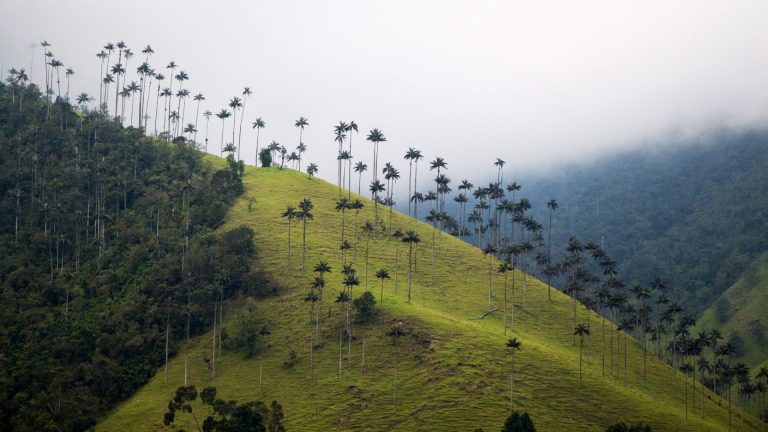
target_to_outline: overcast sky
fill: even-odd
[[[370,164],[371,146],[363,137],[373,126],[383,130],[389,141],[381,146],[380,165],[391,159],[407,178],[407,167],[402,157],[409,145],[421,149],[429,161],[436,155],[445,157],[453,181],[481,176],[498,156],[508,162],[505,179],[522,170],[584,160],[666,136],[691,136],[717,126],[741,127],[764,126],[768,123],[768,1],[745,1],[431,1],[74,1],[8,0],[0,8],[0,61],[4,70],[14,67],[33,68],[32,80],[43,83],[41,39],[49,40],[54,56],[76,71],[70,92],[98,94],[99,62],[95,55],[106,42],[125,41],[135,54],[128,79],[135,79],[141,48],[150,43],[156,52],[149,64],[161,71],[171,59],[191,76],[185,87],[208,98],[203,107],[216,112],[248,85],[253,91],[244,115],[248,125],[259,115],[268,123],[260,142],[276,140],[292,150],[299,142],[294,122],[300,115],[310,119],[303,138],[309,149],[307,158],[320,164],[320,176],[335,182],[336,169],[333,127],[339,120],[354,121],[362,128],[353,143],[354,154]],[[253,159],[255,132],[248,128],[242,149],[249,162]],[[220,121],[213,116],[209,135],[214,148],[218,148]]]

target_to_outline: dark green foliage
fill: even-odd
[[[270,167],[272,163],[272,154],[270,149],[268,148],[263,148],[259,153],[259,158],[262,165],[262,167]]]
[[[606,430],[606,432],[652,432],[650,425],[639,423],[633,425],[629,425],[622,421],[613,425],[609,426]]]
[[[200,400],[208,410],[208,416],[202,421],[202,431],[207,432],[270,432],[284,432],[285,430],[281,422],[284,417],[281,405],[275,401],[272,402],[272,410],[268,409],[262,402],[251,402],[240,404],[233,400],[216,399],[217,391],[215,387],[207,387],[200,392]],[[198,393],[194,386],[178,387],[175,397],[168,403],[168,410],[164,415],[163,421],[166,426],[173,426],[177,416],[177,412],[181,411],[180,415],[188,414],[192,417],[194,413],[190,402],[197,399]],[[268,426],[264,425],[265,419],[269,420]]]
[[[731,307],[730,302],[726,297],[721,297],[715,304],[715,317],[720,325],[727,322],[730,317],[730,309]]]
[[[353,300],[353,306],[356,311],[358,319],[363,322],[367,322],[368,320],[374,312],[374,308],[376,301],[372,293],[368,291],[366,291],[359,297]]]
[[[530,417],[527,412],[521,414],[517,412],[513,412],[506,420],[503,428],[500,432],[535,432],[536,430]]]
[[[617,270],[628,284],[648,284],[654,274],[668,281],[670,291],[681,294],[680,301],[693,313],[706,307],[735,282],[756,258],[768,249],[768,157],[768,131],[731,132],[720,131],[689,145],[666,145],[663,150],[634,152],[605,159],[592,165],[564,169],[560,175],[544,178],[522,179],[524,195],[533,203],[532,214],[537,220],[548,220],[546,202],[552,197],[558,198],[559,209],[553,213],[552,244],[553,255],[573,236],[602,244],[613,260],[621,264]]]
[[[209,329],[213,315],[213,288],[221,289],[226,299],[245,289],[254,277],[248,264],[254,253],[250,228],[238,228],[219,235],[212,231],[220,226],[233,199],[242,192],[242,164],[229,159],[224,169],[215,169],[203,160],[203,154],[182,142],[160,142],[97,113],[80,113],[61,101],[49,106],[33,84],[24,90],[24,105],[11,104],[8,87],[0,85],[0,291],[0,430],[75,431],[92,427],[97,416],[130,395],[163,366],[166,322],[170,329],[170,355],[179,354],[179,343],[185,336],[188,303],[191,335]]]

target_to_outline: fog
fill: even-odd
[[[336,148],[332,127],[341,120],[357,122],[361,132],[353,137],[353,154],[371,165],[372,146],[363,139],[371,127],[383,129],[388,141],[382,144],[379,165],[392,160],[405,179],[408,168],[402,157],[408,147],[421,148],[427,162],[437,155],[445,157],[453,180],[490,174],[496,156],[507,161],[506,172],[539,171],[673,138],[690,137],[720,127],[740,128],[765,126],[768,114],[768,1],[546,2],[478,1],[316,1],[126,2],[80,1],[56,2],[33,0],[4,2],[0,30],[0,61],[5,72],[11,67],[32,69],[32,81],[44,83],[41,42],[47,39],[56,58],[77,72],[71,79],[71,92],[98,95],[100,61],[94,56],[106,42],[125,41],[136,55],[130,62],[128,80],[138,80],[135,70],[143,60],[141,49],[149,43],[156,52],[149,64],[167,75],[165,65],[172,59],[191,77],[185,84],[193,95],[201,91],[207,98],[200,110],[219,111],[248,85],[253,92],[245,111],[246,126],[260,115],[268,124],[260,136],[263,144],[275,140],[292,150],[298,143],[298,131],[292,124],[302,115],[310,120],[303,138],[309,149],[304,159],[319,163],[321,177],[336,181]],[[252,164],[256,132],[245,126],[242,154]],[[209,130],[212,151],[219,150],[221,121],[212,116]],[[200,141],[206,129],[201,117],[198,136]],[[186,124],[195,105],[188,101]]]

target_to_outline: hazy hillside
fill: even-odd
[[[619,271],[627,282],[648,284],[655,275],[664,278],[672,290],[681,293],[681,303],[690,310],[701,311],[737,280],[748,266],[768,248],[768,131],[720,132],[685,145],[672,145],[618,155],[587,165],[570,167],[547,177],[514,178],[524,186],[518,195],[528,197],[533,204],[532,212],[540,222],[548,223],[546,204],[550,198],[556,198],[560,206],[554,214],[552,233],[554,245],[562,246],[573,233],[582,240],[601,243],[610,256],[620,263]]]
[[[597,431],[620,419],[651,422],[656,432],[684,430],[685,376],[648,355],[648,381],[643,383],[642,348],[629,339],[627,387],[624,383],[624,338],[621,338],[620,368],[616,369],[615,327],[606,323],[606,338],[612,336],[603,349],[598,317],[578,306],[578,322],[592,321],[592,336],[585,341],[583,385],[579,385],[579,348],[573,339],[572,301],[557,291],[548,302],[546,288],[540,282],[516,272],[508,276],[509,298],[515,280],[514,331],[503,331],[504,278],[479,250],[395,212],[389,229],[389,215],[379,206],[383,224],[375,224],[369,238],[356,228],[374,217],[374,206],[367,199],[361,213],[336,211],[337,187],[291,170],[247,168],[243,179],[246,189],[227,219],[226,228],[245,224],[253,228],[258,257],[254,264],[285,288],[278,295],[253,302],[245,297],[225,303],[225,347],[214,378],[208,368],[211,351],[211,333],[194,339],[191,349],[191,382],[201,387],[215,384],[224,399],[280,401],[285,411],[288,430],[337,430],[468,431],[480,426],[487,431],[498,430],[510,411],[510,353],[504,345],[510,335],[522,341],[522,350],[515,354],[514,408],[530,412],[540,431]],[[172,360],[166,385],[162,373],[105,419],[96,430],[159,430],[167,403],[177,386],[183,383],[183,355]],[[339,246],[343,238],[352,243],[358,235],[357,250],[347,252],[361,282],[351,290],[355,299],[366,289],[365,255],[368,250],[368,287],[379,301],[381,285],[374,275],[379,268],[388,269],[392,279],[384,282],[382,314],[365,324],[354,322],[352,344],[339,340],[340,306],[334,300],[342,289]],[[708,390],[701,418],[701,392],[697,385],[696,412],[687,414],[693,431],[726,431],[727,411]],[[310,342],[317,332],[311,303],[306,302],[314,264],[323,259],[332,265],[322,296],[319,337],[312,352]],[[289,205],[296,206],[304,197],[312,201],[314,218],[306,225],[306,270],[300,271],[302,225],[280,216]],[[392,236],[394,229],[416,230],[421,240],[414,255],[412,301],[408,304],[408,246]],[[257,343],[253,358],[237,342],[252,324],[266,325],[272,332]],[[396,346],[386,332],[399,321],[405,333]],[[494,288],[490,306],[497,311],[479,320],[488,309],[488,277]],[[264,348],[263,393],[260,397],[260,350]],[[744,429],[758,430],[754,419],[747,417]],[[288,259],[289,225],[291,236],[291,263]],[[432,245],[434,235],[436,255],[433,262]]]
[[[727,290],[708,308],[704,311],[699,319],[698,326],[702,328],[717,328],[721,329],[724,339],[732,342],[738,349],[736,358],[746,363],[748,367],[755,369],[768,360],[768,254],[761,257],[748,267],[738,281]]]

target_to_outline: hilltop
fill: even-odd
[[[224,303],[225,349],[217,364],[217,375],[212,377],[206,361],[210,356],[211,332],[194,339],[190,349],[190,382],[200,387],[215,385],[224,399],[279,401],[285,410],[287,430],[424,430],[465,431],[480,427],[487,431],[499,429],[510,410],[510,354],[504,346],[509,337],[516,337],[524,344],[515,357],[514,410],[529,411],[540,431],[598,431],[619,420],[648,422],[657,431],[683,431],[685,422],[685,376],[649,355],[647,383],[643,383],[643,348],[629,338],[627,387],[624,383],[624,350],[622,337],[621,367],[610,372],[608,354],[601,347],[601,319],[579,305],[577,321],[593,325],[585,347],[583,385],[579,385],[579,349],[573,338],[572,299],[554,289],[549,302],[546,285],[515,270],[515,330],[505,333],[502,319],[504,276],[496,271],[499,261],[485,257],[479,249],[394,211],[391,218],[387,208],[379,206],[380,223],[376,223],[369,243],[368,288],[379,301],[380,283],[374,276],[379,268],[387,268],[393,280],[385,280],[382,313],[367,324],[354,323],[351,352],[346,344],[341,347],[342,374],[339,378],[339,305],[332,301],[343,287],[340,271],[342,224],[345,220],[345,239],[354,243],[354,227],[375,219],[373,202],[359,197],[366,204],[357,217],[352,210],[343,215],[334,208],[340,192],[334,185],[288,169],[246,167],[243,179],[244,191],[229,212],[222,230],[246,226],[253,229],[256,257],[251,265],[268,276],[276,294],[251,300],[243,296]],[[167,384],[161,372],[96,426],[98,430],[160,430],[168,400],[183,381],[184,355],[177,355],[170,363]],[[728,417],[726,404],[707,390],[702,420],[700,389],[697,385],[696,412],[688,412],[691,431],[724,431]],[[321,305],[320,337],[312,354],[309,343],[315,330],[310,304],[304,301],[312,278],[312,266],[322,259],[331,265]],[[314,217],[307,225],[305,270],[300,270],[302,224],[292,225],[291,260],[288,264],[288,222],[280,213],[306,198],[314,203]],[[234,342],[250,320],[269,327],[272,333],[264,338],[263,396],[259,396],[260,342],[252,358]],[[415,230],[421,240],[415,253],[411,304],[407,302],[408,246],[392,236],[394,229]],[[355,298],[365,291],[365,263],[366,239],[358,228],[356,252],[350,251],[361,285],[352,289]],[[399,321],[405,332],[396,349],[386,331]],[[487,317],[489,268],[493,286],[492,311]],[[755,418],[744,418],[745,429],[758,430]],[[605,321],[606,335],[616,339],[615,326]],[[395,364],[397,368],[397,404],[393,403]],[[508,275],[510,294],[513,274]],[[433,237],[436,254],[432,255]]]

